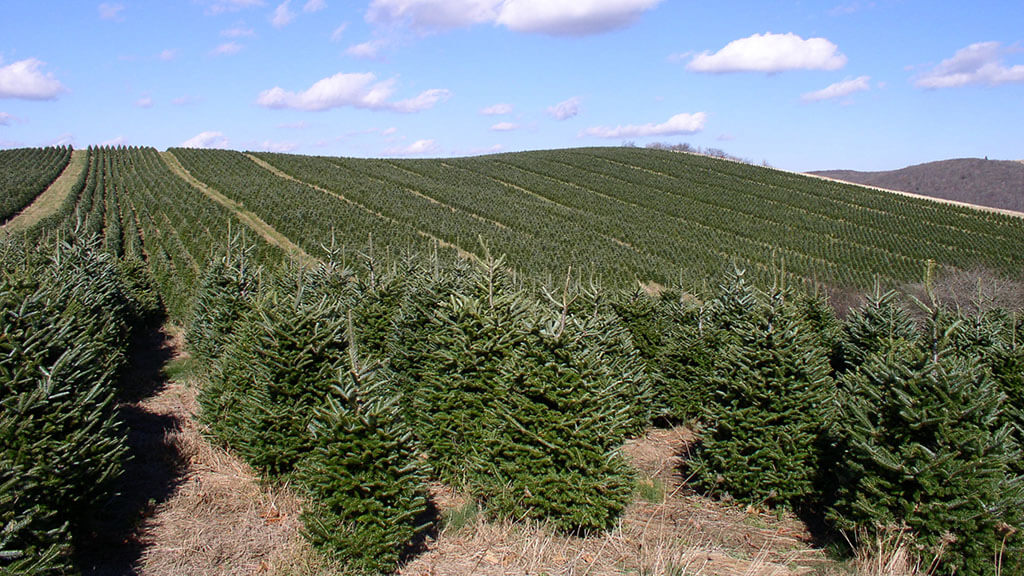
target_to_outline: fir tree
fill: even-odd
[[[788,303],[785,291],[774,290],[761,297],[738,276],[734,276],[715,306],[724,316],[718,322],[730,331],[714,377],[715,395],[706,412],[707,425],[695,463],[699,484],[712,493],[726,493],[741,501],[761,505],[807,508],[813,495],[820,462],[820,444],[828,416],[827,407],[832,388],[827,352],[798,309]]]
[[[879,530],[891,526],[906,526],[921,547],[925,559],[940,557],[939,574],[993,574],[1000,563],[1004,570],[1019,570],[1021,511],[1024,507],[1021,479],[1007,473],[1019,453],[1002,418],[1003,397],[990,374],[975,357],[963,357],[952,344],[959,322],[951,320],[940,307],[927,308],[926,336],[919,343],[892,337],[868,354],[856,370],[842,377],[833,433],[841,450],[835,467],[839,471],[835,499],[828,516],[842,530]]]
[[[426,527],[422,518],[427,509],[426,476],[414,445],[412,432],[402,420],[398,406],[400,397],[393,394],[380,375],[379,366],[361,367],[353,345],[350,369],[330,386],[324,404],[318,409],[310,426],[313,452],[298,465],[296,477],[309,499],[303,515],[306,533],[312,542],[353,572],[361,574],[389,574],[395,571],[403,552]]]

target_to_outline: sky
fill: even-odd
[[[212,147],[356,157],[442,157],[552,148],[685,143],[790,170],[840,169],[883,170],[952,157],[1024,160],[1024,1],[825,0],[819,1],[548,0],[111,0],[106,2],[9,0],[0,5],[0,149],[54,144]]]

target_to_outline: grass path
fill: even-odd
[[[53,183],[28,206],[24,210],[0,227],[0,233],[9,233],[13,234],[27,230],[44,218],[56,212],[61,207],[65,200],[72,191],[72,187],[86,167],[88,162],[88,151],[84,149],[77,149],[72,151],[71,159],[63,171]]]
[[[268,242],[281,248],[288,255],[303,265],[310,266],[316,263],[317,259],[307,253],[300,247],[252,212],[247,210],[240,204],[195,178],[179,161],[169,150],[159,153],[164,162],[174,173],[218,203],[231,210],[242,223],[248,226]]]

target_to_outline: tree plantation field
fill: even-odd
[[[152,541],[151,522],[170,493],[207,490],[213,470],[189,476],[189,455],[171,451],[166,460],[181,476],[165,479],[160,496],[133,497],[132,482],[153,446],[138,444],[138,395],[159,394],[166,381],[140,386],[137,365],[164,363],[147,336],[164,324],[183,332],[195,419],[209,442],[244,462],[265,488],[294,495],[288,522],[303,525],[305,561],[275,568],[277,574],[445,574],[512,573],[994,575],[1024,571],[1024,219],[948,205],[703,156],[623,147],[555,150],[431,160],[360,159],[213,150],[91,147],[69,193],[29,224],[0,237],[0,574],[214,572],[214,568],[153,570],[150,553],[186,548]],[[72,151],[59,148],[1,156],[0,177],[19,183],[16,204],[24,206],[67,166]],[[499,528],[563,544],[559,554],[526,545],[551,564],[515,564],[487,548],[447,561],[441,551]],[[136,547],[119,568],[95,564],[113,546]],[[822,287],[861,294],[838,315]],[[271,571],[264,558],[247,568],[221,565],[222,573]],[[161,416],[160,440],[184,427]],[[748,525],[705,532],[724,516]],[[282,521],[276,509],[259,515],[259,525]],[[651,438],[673,439],[671,446],[647,452]],[[202,546],[220,551],[215,533],[204,533]]]

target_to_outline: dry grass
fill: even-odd
[[[658,503],[639,500],[629,507],[616,528],[604,534],[583,538],[558,534],[543,525],[487,521],[481,514],[458,528],[443,527],[426,552],[403,567],[400,573],[407,576],[462,575],[533,575],[537,574],[585,576],[624,575],[664,575],[783,576],[812,573],[825,562],[823,553],[809,545],[810,536],[798,520],[720,504],[692,493],[679,473],[679,465],[694,437],[688,428],[652,429],[645,437],[628,443],[624,449],[644,480],[657,480],[665,486],[664,499]],[[434,486],[434,499],[443,516],[463,506],[466,500],[445,487]]]
[[[265,574],[270,575],[313,575],[338,573],[313,552],[300,533],[300,504],[287,487],[270,487],[260,484],[252,470],[237,458],[206,440],[197,421],[196,383],[190,375],[155,385],[151,394],[131,406],[146,418],[166,423],[145,445],[144,451],[163,452],[158,458],[175,460],[174,477],[163,479],[174,487],[160,502],[152,502],[132,537],[139,552],[131,568],[136,574],[157,576]],[[166,337],[167,356],[178,363],[185,360],[181,335],[178,331]],[[107,574],[129,567],[114,563],[91,572]]]
[[[64,201],[72,191],[72,187],[86,166],[88,159],[88,150],[73,150],[69,164],[53,183],[28,206],[20,213],[15,216],[0,228],[0,234],[7,233],[17,233],[27,230],[42,219],[58,211]]]

